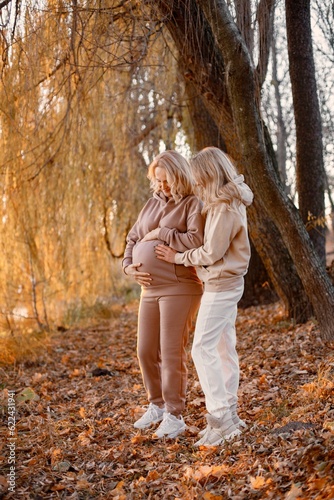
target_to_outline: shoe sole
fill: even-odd
[[[239,431],[242,432],[242,430],[246,430],[248,427],[248,425],[246,424],[235,424],[239,427]],[[198,435],[199,437],[203,437],[205,434],[206,430],[204,429],[200,431],[199,430]]]
[[[243,423],[234,423],[238,428],[240,431],[241,432],[243,431],[241,430],[245,430],[249,427],[248,426],[244,421],[240,421]],[[203,437],[205,435],[206,431],[206,429],[204,429],[200,431],[199,430],[198,435],[199,437]]]
[[[186,429],[186,427],[182,428],[184,429],[180,429],[169,434],[165,434],[161,435],[161,436],[155,433],[154,434],[153,436],[160,439],[165,437],[166,438],[171,438],[171,439],[176,437],[180,434],[184,432]]]
[[[155,420],[145,425],[136,425],[136,423],[133,424],[134,428],[139,429],[146,429],[157,423],[162,421],[163,419],[163,417],[160,418]]]
[[[220,439],[216,442],[213,444],[216,445],[223,443],[223,442],[232,440],[235,437],[239,436],[241,433],[241,431],[239,429],[235,431],[231,433],[231,434],[224,437]]]
[[[230,434],[221,438],[220,438],[216,441],[212,443],[195,443],[194,446],[216,446],[221,444],[225,442],[225,441],[229,441],[231,440],[235,437],[241,434],[241,432],[238,428],[238,430],[234,431]]]

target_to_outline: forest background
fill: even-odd
[[[259,498],[293,500],[334,499],[333,408],[334,269],[333,256],[334,0],[39,0],[1,0],[0,165],[0,342],[0,498],[80,498],[244,500]],[[127,232],[150,194],[146,173],[148,164],[160,150],[175,148],[187,156],[208,145],[218,146],[232,155],[256,195],[248,214],[252,257],[237,321],[238,347],[241,371],[239,413],[249,426],[237,440],[211,449],[197,449],[192,445],[205,422],[205,403],[193,365],[189,362],[189,386],[185,416],[188,428],[176,441],[152,439],[152,432],[138,432],[132,425],[147,402],[136,355],[136,324],[139,288],[121,273],[121,260]],[[16,474],[8,475],[14,452]],[[15,452],[8,448],[15,441]]]
[[[332,338],[334,293],[330,277],[331,254],[325,254],[332,228],[334,171],[333,126],[333,2],[288,2],[278,1],[192,2],[107,1],[88,2],[73,1],[2,1],[0,116],[1,144],[0,319],[1,335],[50,330],[74,325],[87,318],[107,317],[112,303],[138,297],[138,288],[122,277],[120,262],[127,233],[148,196],[147,166],[157,153],[166,148],[175,148],[188,156],[205,145],[218,145],[232,154],[255,192],[256,202],[250,212],[250,233],[254,247],[244,301],[245,306],[281,298],[288,317],[300,322],[315,315],[321,326],[323,338]],[[221,21],[227,20],[236,31],[223,33]],[[299,59],[304,67],[310,64],[307,74],[300,77]],[[240,100],[242,93],[252,106],[248,111]],[[302,31],[291,25],[291,18],[306,28]],[[244,67],[238,68],[237,53],[242,54]],[[297,32],[306,35],[296,40],[290,38]],[[240,80],[247,82],[248,89],[241,89]],[[304,88],[316,90],[316,98],[311,94]],[[240,51],[235,50],[234,43],[240,44]]]

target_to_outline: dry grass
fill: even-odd
[[[70,328],[80,328],[84,329],[100,323],[102,321],[116,319],[122,314],[123,308],[122,304],[118,302],[112,302],[98,301],[93,305],[89,306],[81,305],[80,307],[69,309],[64,318],[63,325],[55,325],[51,331],[42,331],[27,325],[32,322],[29,319],[25,324],[22,320],[13,330],[4,330],[0,331],[1,346],[0,355],[0,366],[4,367],[20,363],[35,362],[51,345],[53,332],[60,331],[66,331]]]
[[[31,329],[23,330],[16,332],[0,332],[1,341],[2,347],[0,351],[0,366],[6,366],[21,362],[34,361],[47,349],[50,344],[50,334],[46,332],[37,332]]]
[[[334,396],[334,358],[328,360],[326,364],[319,367],[318,372],[316,377],[313,381],[302,386],[303,391],[306,391],[306,398],[311,398],[326,399]]]

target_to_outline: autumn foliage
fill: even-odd
[[[203,428],[205,411],[204,400],[193,365],[189,358],[189,387],[185,417],[187,432],[174,440],[154,440],[152,430],[138,432],[132,424],[147,403],[136,356],[136,315],[138,303],[128,305],[115,305],[113,317],[90,327],[57,332],[34,360],[0,369],[2,384],[1,398],[2,408],[0,490],[4,499],[41,499],[64,498],[87,499],[170,499],[237,500],[258,498],[296,500],[312,499],[325,500],[334,499],[334,405],[334,358],[332,346],[323,344],[318,335],[317,325],[313,322],[296,326],[286,320],[279,304],[239,311],[237,326],[241,373],[239,414],[249,425],[239,438],[223,446],[196,449],[193,445],[198,431]],[[7,491],[8,453],[7,441],[8,437],[6,405],[8,390],[16,390],[16,490],[14,494]]]

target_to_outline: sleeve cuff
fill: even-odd
[[[164,228],[160,228],[159,235],[158,234],[159,239],[166,242],[167,243],[168,243],[166,239],[168,234],[169,229],[162,227]]]
[[[125,272],[125,269],[124,271],[125,267],[126,267],[132,264],[132,263],[131,259],[126,258],[128,259],[123,259],[122,264],[122,269],[124,274],[127,275]]]
[[[176,253],[175,256],[175,264],[180,264],[184,263],[182,261],[183,254],[181,253]]]

